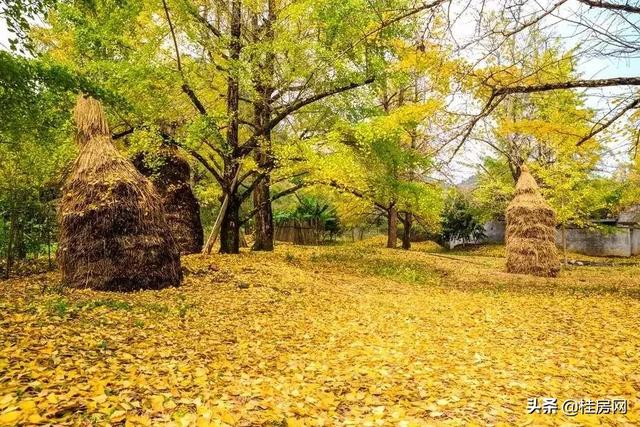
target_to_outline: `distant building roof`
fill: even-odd
[[[640,205],[635,205],[625,210],[619,215],[618,220],[618,224],[636,224],[640,223]]]

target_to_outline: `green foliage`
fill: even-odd
[[[617,185],[608,185],[609,188],[618,189],[609,198],[609,200],[613,199],[617,196],[619,196],[619,205],[621,209],[631,207],[640,204],[640,156],[636,156],[632,162],[624,167],[621,176],[618,176],[616,181]]]
[[[299,197],[297,206],[292,210],[283,210],[274,212],[274,220],[278,225],[290,221],[307,221],[317,224],[326,231],[332,234],[338,234],[340,231],[340,223],[335,208],[324,200],[310,196]]]
[[[69,111],[74,93],[83,83],[60,67],[47,65],[40,61],[16,57],[0,51],[0,102],[3,106],[3,118],[0,122],[0,252],[8,258],[24,258],[29,254],[36,255],[50,251],[55,239],[55,212],[54,203],[61,181],[62,171],[74,152],[69,124]]]
[[[2,3],[0,7],[0,17],[3,17],[8,29],[13,36],[8,38],[10,50],[15,51],[20,51],[24,53],[32,48],[31,42],[28,33],[30,26],[30,21],[42,16],[46,12],[48,8],[55,4],[57,0],[10,0]]]
[[[507,205],[512,199],[515,186],[514,179],[507,161],[503,158],[485,157],[482,161],[481,165],[477,170],[475,185],[472,192],[473,202],[477,207],[481,218],[486,221],[493,219],[504,220],[505,212]]]
[[[485,237],[484,228],[480,211],[472,202],[468,196],[455,190],[448,193],[445,203],[442,215],[442,225],[440,235],[439,235],[441,243],[445,244],[454,240],[461,240],[464,242],[481,239]]]

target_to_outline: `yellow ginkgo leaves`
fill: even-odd
[[[438,253],[434,244],[416,244],[411,252],[382,249],[384,238],[354,244],[325,247],[279,246],[274,253],[244,253],[238,256],[185,257],[186,277],[182,288],[124,294],[69,290],[61,294],[44,291],[44,283],[59,280],[54,274],[0,282],[0,425],[81,424],[140,426],[349,425],[469,425],[560,424],[573,421],[560,415],[526,415],[527,398],[552,396],[559,399],[623,397],[629,400],[629,414],[588,418],[580,423],[634,424],[637,420],[640,305],[638,299],[640,267],[625,264],[568,270],[555,280],[505,274],[501,248],[461,253]]]

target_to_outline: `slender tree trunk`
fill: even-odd
[[[217,239],[220,232],[229,201],[229,195],[225,194],[222,201],[221,207],[211,232],[203,248],[202,253],[207,254],[211,254],[214,245]],[[238,168],[231,183],[230,188],[236,188],[237,182],[239,175],[240,169]]]
[[[50,230],[47,225],[47,245],[48,265],[48,271],[52,270],[52,266],[51,247],[51,234]]]
[[[212,251],[214,245],[220,233],[220,230],[222,226],[224,216],[225,216],[228,204],[229,199],[228,195],[225,195],[222,202],[220,210],[218,213],[211,232],[203,248],[202,253],[209,255]]]
[[[388,236],[387,244],[387,248],[396,248],[397,244],[397,223],[398,219],[397,212],[394,202],[390,207],[388,211],[388,229],[387,238]]]
[[[15,230],[14,245],[13,253],[15,258],[19,260],[25,260],[27,257],[27,246],[25,241],[24,228],[24,223],[21,220]]]
[[[567,247],[566,231],[566,227],[565,224],[562,224],[561,228],[562,238],[563,252],[564,262],[565,268],[568,264]]]
[[[5,279],[9,279],[10,277],[13,261],[13,250],[15,230],[15,215],[12,215],[10,222],[10,226],[8,232],[8,239],[6,253],[6,262],[5,275]]]
[[[404,217],[403,222],[402,248],[405,250],[409,250],[411,247],[410,235],[413,221],[412,214],[407,212]]]

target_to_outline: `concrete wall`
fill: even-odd
[[[504,243],[505,241],[506,226],[504,221],[494,220],[487,222],[484,226],[486,238],[482,241],[485,243]]]
[[[636,255],[640,255],[640,229],[635,228],[637,229],[631,229],[631,255],[634,256]]]
[[[636,229],[624,227],[616,227],[605,232],[589,229],[567,229],[567,248],[570,252],[574,252],[592,256],[611,256],[626,257],[640,255],[640,229]],[[493,220],[488,222],[484,225],[486,238],[481,241],[466,242],[470,244],[495,243],[504,243],[506,231],[505,222]],[[558,230],[556,236],[556,244],[562,250],[562,238],[561,231]],[[451,248],[463,243],[462,241],[453,241],[449,243]]]
[[[632,242],[631,235],[634,230],[628,228],[619,227],[604,232],[588,229],[567,229],[567,251],[580,253],[592,256],[611,256],[628,257],[632,255]],[[559,229],[556,235],[556,244],[562,249],[562,235]],[[633,234],[640,234],[639,231]]]

